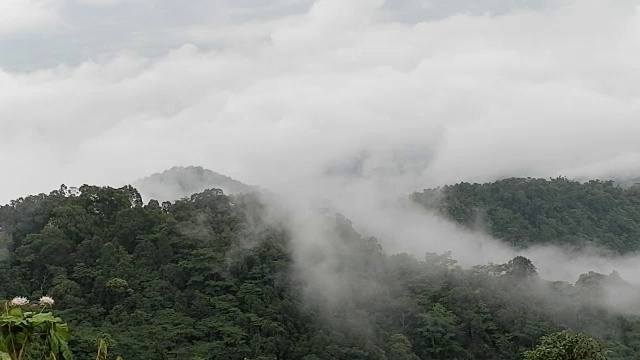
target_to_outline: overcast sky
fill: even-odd
[[[482,181],[508,176],[540,176],[599,177],[640,175],[640,9],[636,0],[429,0],[189,0],[1,0],[0,5],[0,202],[32,193],[47,192],[64,183],[71,186],[86,183],[119,185],[176,165],[200,165],[249,183],[282,189],[302,180],[322,176],[356,176],[385,179],[407,191],[463,180]]]

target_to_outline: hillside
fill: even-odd
[[[531,261],[520,256],[504,264],[481,265],[462,270],[448,254],[430,254],[417,258],[404,254],[386,254],[375,238],[363,238],[342,215],[316,217],[324,230],[306,257],[301,257],[298,239],[285,223],[268,220],[259,198],[252,195],[227,196],[218,190],[210,190],[161,206],[155,200],[143,205],[137,191],[130,186],[119,189],[84,185],[79,196],[68,197],[58,191],[24,198],[0,208],[0,225],[10,237],[8,260],[0,261],[0,299],[20,295],[35,299],[48,294],[56,300],[55,312],[70,324],[72,337],[70,344],[77,359],[95,358],[95,341],[98,336],[107,336],[111,344],[109,360],[120,354],[127,360],[189,359],[250,360],[316,360],[320,359],[357,360],[476,359],[508,360],[521,359],[543,336],[567,329],[592,336],[602,343],[611,359],[636,359],[640,354],[640,320],[636,301],[625,304],[627,308],[611,308],[604,299],[611,286],[630,287],[615,274],[584,274],[575,285],[541,279]],[[581,186],[565,181],[508,181],[499,184],[508,188],[494,198],[510,199],[522,190],[525,199],[532,182],[540,187],[557,186],[558,208],[562,210],[564,201],[582,193],[572,194]],[[604,183],[591,184],[605,194],[620,192]]]
[[[640,186],[621,187],[610,181],[598,181],[578,182],[563,178],[550,179],[512,178],[489,183],[481,184],[461,183],[436,189],[429,189],[411,195],[414,201],[464,226],[486,230],[492,235],[518,247],[524,247],[543,244],[556,244],[575,247],[594,245],[620,253],[626,253],[640,250]]]
[[[2,227],[0,225],[0,261],[5,260],[8,255],[8,251],[7,247],[9,243],[9,239],[7,234],[3,231]]]
[[[136,180],[132,184],[141,194],[144,200],[156,199],[161,202],[178,200],[203,191],[207,189],[215,188],[223,190],[226,194],[235,194],[252,192],[259,189],[253,186],[248,185],[224,175],[199,167],[191,166],[189,167],[174,167],[161,173],[157,173],[141,179]]]

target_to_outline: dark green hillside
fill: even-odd
[[[582,183],[562,178],[551,179],[511,178],[490,183],[480,184],[461,183],[436,189],[425,190],[412,195],[413,199],[427,208],[436,210],[447,217],[469,227],[480,226],[485,227],[494,236],[514,245],[522,247],[553,243],[573,246],[594,245],[622,253],[640,250],[640,186],[620,187],[609,181],[591,181]]]
[[[505,264],[462,269],[447,255],[427,254],[419,259],[404,254],[386,255],[374,238],[362,238],[343,216],[321,217],[335,234],[331,242],[341,250],[330,258],[319,246],[316,259],[293,265],[292,237],[285,226],[266,222],[264,205],[254,195],[228,196],[213,188],[174,203],[151,201],[144,205],[136,189],[83,186],[79,197],[66,197],[60,191],[22,198],[0,208],[0,225],[8,238],[7,258],[0,263],[0,298],[50,296],[57,300],[53,310],[71,326],[71,347],[77,359],[95,359],[96,339],[104,336],[111,341],[109,360],[120,354],[127,360],[192,359],[365,360],[466,359],[509,360],[520,359],[545,336],[566,329],[593,337],[597,342],[584,337],[559,335],[556,352],[574,348],[576,342],[595,349],[602,344],[610,359],[636,359],[640,357],[640,321],[637,316],[623,315],[601,306],[605,286],[622,282],[614,275],[586,274],[576,286],[539,279],[534,264],[520,256]],[[319,264],[330,264],[333,276],[322,279],[328,282],[349,279],[337,298],[306,281],[297,269],[304,266],[311,273],[320,269]],[[592,183],[594,196],[609,205],[610,199],[633,199],[631,195],[603,183]],[[541,190],[552,185],[573,189],[583,186],[560,180],[553,182],[540,181]],[[527,357],[536,360],[548,350],[545,342]],[[465,219],[467,206],[459,206],[461,219]],[[604,231],[598,218],[592,228]],[[593,212],[606,205],[594,205]]]

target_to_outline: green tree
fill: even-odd
[[[436,359],[450,359],[455,358],[457,354],[461,352],[462,348],[457,340],[458,330],[458,319],[452,312],[447,310],[443,305],[437,303],[433,305],[431,309],[424,313],[418,315],[418,325],[416,330],[422,339],[420,348],[422,352],[431,358]]]
[[[389,351],[388,360],[419,360],[419,357],[413,353],[411,344],[409,340],[402,334],[395,334],[391,336],[391,345]]]
[[[568,331],[563,331],[543,337],[540,343],[532,350],[524,353],[524,360],[608,360],[599,342],[585,335],[572,333]]]

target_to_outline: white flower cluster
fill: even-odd
[[[44,296],[39,299],[39,301],[40,305],[45,306],[53,306],[54,302],[54,301],[51,297],[47,296]]]
[[[29,300],[25,297],[16,297],[12,299],[10,303],[14,306],[23,306],[28,304],[29,302]]]
[[[30,302],[28,298],[24,297],[15,297],[9,302],[13,306],[24,306],[28,304]],[[39,299],[39,304],[42,306],[52,306],[55,302],[52,297],[46,296],[44,296]]]

